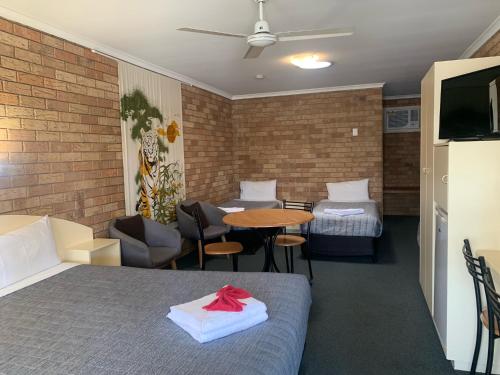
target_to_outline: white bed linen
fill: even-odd
[[[0,235],[0,288],[8,286],[35,274],[61,263],[61,261],[58,255],[53,233],[48,216],[44,216],[38,220],[15,230]]]
[[[53,276],[66,270],[78,265],[80,264],[74,263],[64,262],[55,266],[28,277],[15,283],[0,289],[0,297],[5,296],[21,289],[36,283]]]
[[[245,208],[243,207],[217,207],[220,209],[226,212],[227,213],[232,213],[241,212],[245,210]]]
[[[364,180],[352,181],[348,181],[333,183],[326,183],[328,194],[328,199],[332,201],[339,202],[355,202],[364,201],[369,199],[369,193],[368,189],[369,179],[362,179]]]

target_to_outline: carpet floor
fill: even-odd
[[[305,375],[333,374],[338,375],[455,375],[451,365],[445,358],[418,282],[418,247],[416,241],[418,219],[413,217],[386,217],[384,223],[384,233],[378,244],[379,262],[373,264],[364,259],[313,260],[314,281],[312,286],[313,302],[310,313],[308,333],[300,374]],[[263,251],[259,251],[254,255],[241,256],[239,271],[259,271],[263,263]],[[224,258],[212,258],[207,263],[207,270],[231,270],[231,262]],[[196,253],[179,260],[179,269],[196,269]],[[295,272],[307,275],[307,262],[295,251]],[[280,269],[284,269],[283,249],[277,248],[275,253]]]

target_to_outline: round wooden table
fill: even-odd
[[[275,240],[282,227],[304,224],[315,219],[312,213],[305,211],[289,209],[250,209],[250,210],[228,214],[223,218],[223,222],[234,227],[249,228],[256,230],[261,236],[264,242],[265,256],[265,260],[262,272],[268,272],[274,270],[279,272],[275,262],[273,253]]]

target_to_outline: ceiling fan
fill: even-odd
[[[352,28],[333,28],[314,30],[291,31],[285,32],[271,33],[268,22],[264,18],[264,3],[268,0],[255,0],[259,7],[259,19],[256,23],[254,29],[254,34],[249,35],[229,33],[184,27],[176,30],[182,31],[220,36],[233,37],[246,39],[249,47],[244,57],[246,59],[255,58],[259,57],[262,52],[265,48],[274,44],[279,41],[280,42],[315,39],[339,37],[352,35],[354,32]]]

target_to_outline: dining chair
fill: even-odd
[[[200,261],[202,270],[205,270],[206,264],[206,256],[209,255],[214,256],[219,255],[232,256],[233,272],[238,272],[238,254],[243,251],[243,246],[238,242],[225,242],[206,243],[205,235],[200,216],[199,208],[196,208],[193,212],[194,219],[198,228],[199,236],[199,241],[200,245],[201,255]]]
[[[488,329],[488,349],[486,369],[485,374],[487,375],[491,375],[494,356],[494,350],[495,340],[500,337],[499,326],[500,328],[500,295],[496,291],[494,281],[490,269],[486,265],[483,257],[479,257],[480,262],[484,277],[484,286],[487,303],[487,309],[483,310],[481,317],[483,323]]]
[[[465,238],[462,250],[465,260],[467,269],[472,278],[474,287],[476,311],[476,338],[474,351],[470,374],[473,375],[476,373],[476,369],[481,345],[483,325],[481,317],[483,310],[483,303],[481,297],[481,286],[484,282],[484,276],[481,268],[479,259],[474,257],[473,256],[470,243],[468,239]]]
[[[486,293],[485,276],[486,267],[484,258],[482,257],[475,258],[472,253],[471,245],[469,240],[465,238],[462,250],[465,260],[467,269],[472,278],[474,287],[476,311],[476,337],[472,363],[470,373],[472,375],[476,374],[477,363],[480,352],[482,338],[483,324],[489,331],[489,337],[493,334],[493,338],[489,338],[488,351],[488,358],[493,356],[494,342],[494,338],[498,337],[498,325],[497,328],[497,332],[491,330],[489,326],[488,312],[489,308],[489,300]],[[486,305],[482,303],[481,292],[481,286],[482,284],[486,297]],[[491,364],[490,366],[490,372],[485,374],[491,374]]]
[[[276,237],[275,245],[283,247],[284,249],[287,271],[288,272],[294,273],[294,257],[293,250],[295,246],[303,246],[305,256],[308,262],[310,281],[313,281],[313,276],[309,246],[310,240],[310,229],[311,221],[306,224],[307,229],[304,237],[301,229],[299,233],[293,234],[287,233],[287,227],[282,228],[282,233]],[[314,206],[314,202],[304,202],[283,200],[282,209],[290,209],[306,211],[312,213]],[[290,251],[290,261],[289,258],[289,249]]]

